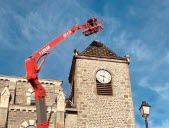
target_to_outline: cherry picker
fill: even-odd
[[[38,79],[38,73],[39,73],[41,68],[45,61],[46,56],[48,55],[50,50],[63,40],[71,35],[76,32],[76,30],[82,29],[82,33],[86,36],[96,33],[102,30],[103,30],[103,21],[99,18],[93,17],[89,19],[84,23],[82,24],[77,24],[74,26],[70,28],[60,35],[50,42],[48,43],[44,46],[31,55],[30,57],[25,60],[26,70],[26,78],[30,83],[32,86],[34,90],[36,103],[36,107],[37,123],[37,128],[48,128],[49,126],[49,124],[47,120],[46,108],[45,101],[46,92],[42,85],[41,84]]]

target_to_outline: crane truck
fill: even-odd
[[[49,127],[49,123],[47,120],[46,108],[45,99],[46,95],[46,91],[39,81],[38,78],[38,73],[40,72],[41,68],[45,61],[47,55],[48,55],[52,48],[53,48],[59,43],[71,35],[76,32],[76,30],[82,29],[82,33],[86,36],[96,33],[102,30],[103,30],[103,22],[100,18],[92,17],[82,24],[76,24],[72,27],[67,30],[50,42],[35,52],[25,60],[26,72],[26,78],[28,81],[32,86],[34,90],[35,96],[36,106],[37,124],[37,128],[47,128]]]

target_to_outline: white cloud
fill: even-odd
[[[169,65],[169,51],[164,58],[164,61],[168,63]]]
[[[135,40],[131,42],[131,46],[130,44],[129,47],[128,52],[129,52],[137,57],[138,60],[145,60],[150,59],[151,55],[151,52],[145,44],[143,44],[141,40]]]
[[[168,82],[163,85],[159,85],[154,87],[149,88],[159,94],[161,97],[162,98],[166,100],[168,100],[169,96],[169,83]]]
[[[152,120],[148,120],[148,124],[149,128],[169,128],[169,120],[167,119],[163,121],[162,124],[158,124],[155,122],[150,121]],[[145,123],[141,124],[137,122],[136,124],[136,128],[145,128]],[[143,120],[144,120],[144,119],[143,118]]]
[[[123,47],[121,48],[125,47],[126,44],[127,46],[129,35],[126,33],[128,32],[122,31],[118,36],[114,36],[113,38],[113,42],[117,43],[119,47]]]
[[[169,128],[169,120],[167,119],[168,120],[164,120],[161,125],[157,124],[154,122],[154,123],[150,121],[149,122],[149,127],[152,128]]]
[[[136,128],[143,128],[146,127],[138,123],[136,123]]]
[[[113,42],[115,42],[119,48],[120,49],[125,49],[123,50],[127,52],[127,54],[129,54],[135,57],[134,59],[136,59],[140,61],[141,60],[147,60],[151,58],[152,56],[151,50],[149,49],[148,45],[144,44],[146,43],[143,43],[141,39],[135,38],[133,39],[131,35],[127,34],[127,32],[123,31],[122,30],[121,34],[120,34],[115,37],[113,37]]]
[[[150,85],[148,81],[150,79],[147,77],[143,77],[139,82],[139,86],[145,87],[149,87]]]
[[[150,81],[149,77],[142,77],[144,78],[140,79],[139,84],[139,86],[141,86],[149,89],[155,92],[164,100],[168,100],[169,96],[169,82],[167,81],[161,85],[160,85],[156,83],[151,83],[150,85]]]

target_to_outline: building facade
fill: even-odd
[[[69,76],[69,81],[71,88],[71,93],[70,97],[66,99],[63,93],[62,87],[61,86],[63,81],[57,80],[40,79],[41,84],[43,85],[47,92],[46,103],[49,122],[50,123],[49,127],[52,128],[135,128],[135,121],[131,87],[130,81],[129,66],[130,60],[129,56],[120,57],[113,52],[103,44],[98,41],[94,41],[82,52],[74,51],[74,56],[73,58]],[[30,84],[22,77],[4,76],[0,76],[0,128],[32,128],[36,127],[36,110],[35,105],[34,92]]]
[[[22,77],[6,76],[0,76],[0,94],[1,92],[0,99],[0,128],[35,128],[36,126],[36,109],[33,89],[26,79]],[[47,113],[50,125],[50,128],[54,128],[58,125],[63,126],[64,124],[64,107],[65,97],[63,94],[61,85],[63,81],[56,80],[40,79],[40,81],[43,86],[46,90],[47,94],[46,99]]]

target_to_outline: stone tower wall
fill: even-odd
[[[128,64],[126,61],[109,59],[97,59],[88,58],[86,59],[76,59],[75,71],[73,81],[74,79],[74,86],[75,90],[74,91],[74,100],[75,108],[76,106],[78,112],[77,119],[77,128],[135,128],[135,123],[133,106],[131,90],[129,70],[128,68]],[[112,80],[113,96],[109,96],[97,95],[96,86],[96,80],[95,76],[96,72],[100,69],[105,69],[109,71],[110,72],[112,76]]]
[[[73,113],[69,114],[66,114],[65,117],[65,128],[77,128],[77,114],[71,114]]]

